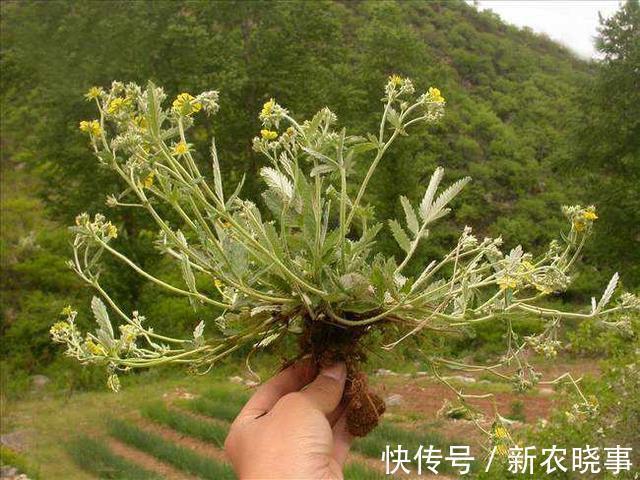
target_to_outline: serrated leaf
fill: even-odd
[[[322,165],[318,165],[311,170],[310,175],[313,179],[313,177],[333,172],[336,170],[336,166],[329,164],[320,164]]]
[[[444,169],[441,167],[437,167],[430,179],[428,187],[426,191],[420,204],[419,212],[423,220],[426,221],[428,220],[432,202],[436,192],[437,188],[443,177],[444,173]]]
[[[264,348],[266,347],[275,341],[281,336],[281,332],[276,332],[278,333],[273,333],[265,337],[254,345],[254,348]]]
[[[337,166],[339,166],[337,162],[333,159],[317,151],[307,147],[302,147],[303,152],[304,151],[313,157],[324,162]]]
[[[195,277],[191,268],[191,265],[188,257],[185,253],[181,253],[180,257],[181,269],[183,278],[187,287],[189,291],[193,293],[197,293],[196,286]],[[187,246],[187,241],[182,232],[178,230],[176,233],[176,236],[179,242],[185,247]]]
[[[406,222],[409,229],[416,237],[419,230],[419,225],[417,217],[415,212],[409,200],[404,196],[400,196],[400,200],[405,213]]]
[[[357,154],[366,152],[372,150],[379,148],[377,147],[379,146],[375,143],[369,142],[363,142],[365,143],[360,143],[353,146],[350,150],[353,154]]]
[[[157,88],[153,82],[149,81],[147,85],[147,102],[146,121],[150,132],[156,138],[159,134],[159,128],[160,108],[156,94],[156,88]]]
[[[275,305],[260,305],[262,306],[258,306],[251,309],[250,314],[251,317],[254,317],[262,313],[269,312],[278,311],[279,307]]]
[[[617,271],[612,277],[604,292],[602,297],[599,302],[597,307],[597,311],[601,311],[610,301],[614,293],[617,286],[619,279],[619,275]]]
[[[222,184],[222,180],[216,147],[215,142],[215,137],[212,137],[211,148],[212,166],[214,181],[214,189],[217,196],[221,203],[225,203],[224,200],[224,196]]]
[[[411,243],[405,231],[396,220],[389,220],[389,225],[391,229],[393,235],[395,239],[399,245],[404,251],[408,253],[411,248]]]
[[[113,339],[114,334],[113,330],[106,307],[100,298],[93,296],[91,303],[91,308],[95,318],[100,328],[104,329]]]
[[[115,342],[113,330],[106,307],[100,298],[93,296],[91,303],[91,308],[99,328],[98,328],[96,332],[98,340],[109,348],[112,348]]]
[[[293,185],[289,179],[282,173],[270,167],[262,167],[259,174],[264,178],[267,185],[284,198],[290,200],[293,198]]]
[[[447,215],[451,210],[450,208],[445,208],[438,211],[439,212],[433,214],[429,219],[429,223],[433,222]]]
[[[401,129],[402,127],[400,116],[396,110],[390,107],[389,108],[387,114],[387,119],[392,126],[397,129]]]
[[[430,221],[431,217],[436,215],[462,190],[467,183],[471,180],[470,177],[464,177],[456,182],[450,186],[442,193],[441,193],[433,204],[430,214]]]
[[[193,331],[193,339],[197,341],[202,338],[202,334],[204,333],[204,320],[200,320],[200,322]]]

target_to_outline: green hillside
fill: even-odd
[[[70,252],[65,226],[81,211],[105,212],[118,223],[131,253],[145,268],[172,275],[153,252],[140,246],[152,233],[148,221],[129,212],[107,211],[105,196],[115,190],[115,178],[99,168],[76,125],[94,110],[82,97],[91,85],[106,85],[113,79],[143,83],[151,79],[167,87],[169,95],[213,88],[221,91],[221,110],[213,123],[198,132],[196,147],[205,163],[210,133],[216,134],[222,169],[232,185],[246,172],[245,196],[258,199],[257,171],[262,164],[251,148],[251,139],[259,129],[257,111],[272,96],[298,116],[308,116],[326,104],[338,115],[339,122],[363,132],[375,126],[381,87],[392,72],[411,77],[420,89],[438,86],[448,101],[446,118],[434,130],[417,133],[397,144],[374,178],[369,199],[380,219],[402,213],[397,197],[403,193],[416,202],[435,166],[444,165],[451,179],[470,174],[475,181],[456,202],[454,214],[419,253],[424,259],[442,250],[466,223],[480,234],[502,234],[507,244],[537,249],[558,235],[564,222],[559,209],[563,203],[590,202],[583,184],[565,173],[571,158],[570,129],[578,107],[576,90],[591,78],[592,67],[549,39],[505,24],[491,12],[479,12],[464,2],[230,2],[48,2],[2,3],[2,188],[12,187],[2,203],[3,298],[1,327],[3,361],[19,371],[36,372],[56,356],[48,342],[47,329],[64,304],[85,305],[89,294],[63,266]],[[118,269],[108,268],[104,276],[122,303],[146,312],[162,312],[165,327],[190,330],[198,320],[185,301],[158,296],[141,281]],[[592,288],[619,266],[612,262],[586,283]],[[394,243],[387,237],[383,248],[393,253]]]

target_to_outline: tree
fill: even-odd
[[[617,13],[607,19],[602,18],[596,43],[597,48],[603,58],[596,63],[596,75],[583,84],[579,97],[581,111],[574,126],[575,144],[572,160],[581,177],[586,180],[589,192],[597,203],[603,221],[597,230],[593,251],[596,257],[616,258],[616,265],[622,265],[623,277],[633,284],[640,282],[640,180],[640,6],[639,0],[628,0]],[[610,272],[602,272],[605,277]]]

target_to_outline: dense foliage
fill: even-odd
[[[598,50],[602,57],[594,76],[590,77],[581,85],[577,95],[579,107],[569,143],[573,151],[568,158],[571,165],[585,181],[586,189],[598,204],[604,221],[596,236],[593,252],[600,260],[614,256],[619,261],[626,264],[626,280],[637,286],[640,281],[640,187],[640,60],[640,1],[628,0],[616,14],[602,22],[596,44]]]

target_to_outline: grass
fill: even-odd
[[[154,375],[141,374],[129,377],[130,381],[117,395],[103,387],[96,391],[75,393],[71,395],[34,394],[17,401],[0,398],[0,405],[3,411],[3,420],[0,425],[2,434],[18,430],[29,430],[37,442],[28,452],[30,462],[38,471],[40,478],[53,479],[94,480],[95,477],[81,469],[69,456],[67,446],[80,431],[94,438],[102,434],[105,412],[114,417],[120,417],[138,409],[150,398],[161,399],[164,395],[177,389],[186,390],[195,394],[201,394],[211,388],[212,384],[225,382],[220,375],[185,377],[184,372],[176,372],[175,376],[159,379]]]
[[[412,451],[416,451],[419,445],[433,445],[443,449],[445,442],[439,435],[429,432],[419,433],[399,428],[387,422],[382,422],[375,430],[366,437],[358,439],[353,443],[353,450],[374,458],[379,458],[387,445],[392,446],[402,445]]]
[[[224,421],[232,422],[238,414],[251,395],[249,392],[242,391],[227,385],[216,385],[205,391],[203,395],[193,400],[184,400],[176,402],[176,404],[193,412]]]
[[[16,468],[20,472],[26,474],[31,480],[38,480],[40,477],[39,472],[36,466],[32,464],[32,462],[21,454],[3,445],[0,445],[0,466],[10,466]]]
[[[234,386],[226,384],[212,386],[203,393],[203,397],[212,400],[228,402],[235,405],[242,406],[248,401],[252,394],[251,391],[242,390]]]
[[[194,412],[210,417],[229,422],[233,421],[241,410],[243,404],[231,403],[205,397],[201,397],[199,398],[179,403],[179,405],[184,407]]]
[[[175,430],[190,436],[212,443],[218,447],[223,447],[228,431],[228,426],[223,425],[210,421],[204,421],[168,408],[162,402],[157,402],[143,408],[141,411],[144,416],[154,421],[168,426]]]
[[[343,471],[344,477],[345,480],[382,480],[390,477],[380,472],[369,468],[359,463],[351,463],[346,465]]]
[[[68,452],[78,466],[101,479],[110,480],[160,480],[162,477],[122,458],[114,454],[108,446],[101,440],[82,435],[69,442],[68,447]]]
[[[382,422],[375,430],[366,437],[358,439],[354,442],[352,450],[360,453],[366,456],[379,459],[388,444],[391,448],[395,448],[399,445],[413,453],[417,452],[420,445],[427,447],[431,445],[442,450],[443,452],[448,451],[449,445],[464,445],[464,442],[449,439],[445,440],[438,434],[428,430],[430,426],[422,425],[420,428],[424,431],[420,432],[408,430],[395,426],[388,422]],[[442,463],[439,467],[440,471],[447,472],[452,471],[451,465],[447,463]]]
[[[143,430],[125,421],[113,419],[109,424],[109,431],[112,436],[177,468],[200,478],[205,479],[217,480],[234,479],[235,477],[231,469],[228,465],[197,454],[187,448],[181,447],[157,435]]]

